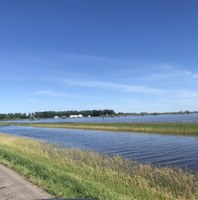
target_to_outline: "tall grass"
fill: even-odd
[[[120,131],[137,132],[158,133],[166,134],[187,135],[198,135],[198,123],[48,123],[44,124],[44,123],[36,124],[29,124],[30,126],[39,127],[47,127],[64,128],[85,129],[99,130]],[[22,125],[26,125],[28,124],[24,124]]]
[[[153,123],[75,123],[44,123],[22,123],[0,122],[0,126],[6,126],[12,125],[40,127],[57,128],[67,128],[78,129],[97,130],[118,131],[136,132],[157,133],[164,134],[185,135],[191,135],[198,136],[198,123],[167,123],[157,123],[159,122]]]
[[[198,199],[198,174],[189,172],[182,171],[181,169],[163,168],[154,167],[148,164],[141,164],[128,160],[123,159],[120,157],[110,157],[101,155],[97,153],[86,151],[76,150],[68,148],[63,148],[27,139],[13,137],[5,135],[0,135],[0,162],[16,170],[30,179],[34,183],[44,188],[44,189],[57,197],[74,198],[91,198],[97,200],[168,200],[172,200],[176,199],[180,200],[189,199],[194,200]]]

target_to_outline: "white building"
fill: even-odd
[[[70,118],[82,118],[83,117],[82,114],[78,114],[80,115],[70,115]]]

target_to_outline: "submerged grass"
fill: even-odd
[[[137,132],[156,133],[168,134],[185,135],[198,135],[198,123],[45,123],[26,124],[28,123],[22,125],[27,125],[36,127],[63,128],[83,129],[96,130],[100,130],[119,131]]]
[[[57,197],[74,198],[91,198],[97,200],[168,200],[180,200],[189,199],[194,200],[198,199],[198,174],[171,168],[162,168],[154,167],[148,164],[141,164],[128,160],[123,159],[119,157],[110,157],[101,155],[97,153],[58,147],[28,139],[14,137],[1,134],[0,137],[0,162],[14,169],[29,178],[34,183],[38,185]]]

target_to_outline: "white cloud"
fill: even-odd
[[[68,85],[72,86],[87,87],[98,88],[114,90],[119,90],[124,92],[143,93],[154,94],[158,94],[163,93],[163,90],[155,89],[156,88],[151,88],[144,86],[131,85],[115,83],[110,82],[96,81],[86,81],[78,80],[80,81],[72,80],[64,80],[64,82]]]
[[[182,98],[198,98],[198,92],[197,91],[187,90],[175,90],[175,92],[174,92],[177,97]]]
[[[46,101],[42,101],[37,99],[31,99],[30,98],[29,103],[34,104],[48,104],[50,103]]]
[[[40,90],[35,92],[37,93],[35,94],[39,95],[48,96],[63,97],[68,97],[68,95],[67,94],[54,91],[50,90]]]
[[[136,79],[147,81],[163,81],[174,80],[180,82],[181,80],[184,81],[189,81],[189,77],[190,79],[194,79],[198,78],[198,73],[192,72],[194,71],[187,70],[183,70],[173,67],[172,68],[170,67],[166,69],[161,69],[161,67],[158,69],[154,70],[150,70],[151,72],[150,74],[149,72],[145,73],[143,72],[136,76]],[[151,71],[155,71],[154,73]]]
[[[198,78],[198,73],[195,73],[191,71],[187,70],[186,70],[182,72],[184,73],[183,74],[186,76],[190,77],[194,79]]]

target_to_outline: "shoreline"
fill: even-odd
[[[57,123],[14,123],[8,122],[10,123],[0,123],[0,125],[15,126],[27,126],[45,128],[62,128],[90,130],[102,130],[106,131],[125,132],[137,132],[162,134],[179,135],[194,136],[198,136],[198,123],[190,122],[175,123],[171,122],[161,123],[156,122],[154,123],[126,123],[128,122],[120,123],[85,123],[71,122],[67,123],[63,122]]]
[[[29,179],[35,184],[41,186],[50,193],[60,198],[90,198],[98,200],[112,199],[116,200],[120,200],[124,199],[128,200],[132,198],[136,199],[155,200],[161,199],[168,200],[173,200],[196,199],[198,196],[198,192],[196,189],[198,186],[198,173],[192,173],[188,171],[184,171],[178,168],[160,167],[155,167],[149,164],[143,164],[117,157],[105,156],[94,152],[88,151],[76,150],[68,148],[63,148],[29,139],[22,138],[0,134],[0,163],[4,163]]]

